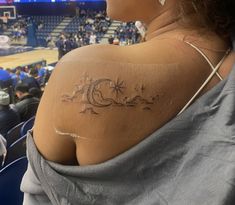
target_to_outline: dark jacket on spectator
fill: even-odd
[[[56,45],[58,49],[58,55],[59,53],[58,59],[62,58],[62,57],[65,53],[65,46],[64,41],[61,37],[56,43]]]
[[[8,131],[19,123],[20,123],[20,119],[18,114],[12,109],[8,106],[1,106],[0,104],[0,134],[5,137]]]
[[[23,81],[22,79],[22,83],[27,84],[30,90],[31,87],[32,88],[36,88],[40,89],[40,86],[37,80],[33,77],[29,77],[25,78]]]
[[[29,94],[21,98],[17,104],[16,102],[15,108],[18,113],[19,113],[21,120],[22,121],[26,121],[32,117],[36,114],[39,103],[39,99],[34,97],[33,96]]]

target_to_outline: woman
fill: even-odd
[[[222,87],[231,86],[231,77],[223,81],[229,74],[235,59],[229,36],[235,19],[233,15],[234,3],[230,0],[219,1],[149,0],[107,0],[107,12],[112,19],[124,21],[134,21],[139,20],[147,26],[145,42],[127,47],[118,47],[110,45],[97,45],[80,48],[67,54],[57,65],[43,96],[37,115],[33,132],[33,140],[29,134],[28,141],[30,167],[24,178],[22,188],[25,192],[25,200],[33,200],[30,189],[25,188],[26,181],[31,177],[40,185],[52,204],[190,204],[229,204],[231,187],[227,185],[233,177],[228,178],[226,183],[216,184],[216,178],[223,175],[222,164],[213,163],[210,155],[217,157],[222,145],[215,146],[213,153],[208,151],[216,142],[223,141],[222,136],[234,136],[234,124],[232,120],[222,127],[225,133],[220,134],[217,121],[224,121],[220,111],[228,107],[230,118],[233,114],[233,104],[222,105],[226,97],[221,98]],[[226,171],[231,174],[234,164],[226,165]],[[217,104],[212,106],[210,99],[216,99]],[[226,149],[231,151],[233,147],[228,142]],[[204,155],[209,156],[207,160],[202,160]],[[235,97],[229,92],[228,98]],[[231,161],[235,159],[229,155]]]

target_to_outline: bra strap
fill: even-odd
[[[212,63],[208,57],[206,56],[204,52],[197,47],[191,43],[186,41],[183,41],[186,43],[196,50],[197,52],[201,54],[208,63],[212,69],[213,71],[215,69]],[[217,71],[216,74],[220,80],[224,80],[223,79],[219,73]]]
[[[195,99],[205,87],[218,71],[218,70],[224,61],[227,56],[230,52],[230,49],[228,49],[226,53],[219,63],[217,65],[213,70],[211,73],[205,81],[194,95],[188,102],[181,110],[177,115],[181,114],[182,112],[186,110],[189,106]]]

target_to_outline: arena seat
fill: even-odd
[[[21,136],[22,136],[26,135],[28,130],[29,130],[33,127],[35,119],[35,116],[33,116],[33,117],[26,121],[21,128],[20,132]]]
[[[22,137],[16,141],[7,149],[7,153],[5,159],[3,163],[3,167],[4,167],[10,164],[17,159],[22,157],[26,156],[26,135]]]
[[[20,190],[20,186],[23,175],[25,172],[27,168],[28,161],[26,157],[25,156],[17,159],[0,170],[0,204],[3,205],[22,205],[23,199],[23,194]]]
[[[10,145],[20,138],[21,136],[20,132],[22,127],[24,123],[25,122],[23,122],[19,124],[14,127],[10,130],[8,132],[5,138],[7,142],[7,148],[11,146]]]

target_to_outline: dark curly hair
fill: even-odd
[[[187,17],[191,17],[191,21],[192,20],[199,26],[203,28],[207,28],[210,30],[215,32],[221,36],[225,38],[235,34],[235,0],[182,0],[180,4],[180,12],[183,16],[187,15]]]

